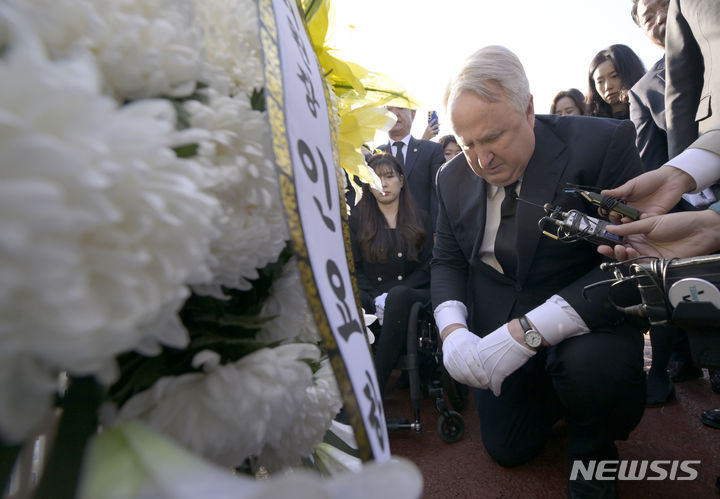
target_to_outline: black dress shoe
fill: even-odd
[[[573,467],[577,456],[570,456],[570,471],[571,475],[568,478],[568,497],[571,499],[618,499],[617,483],[615,479],[607,480],[585,479],[582,473],[578,473],[572,480]],[[587,463],[590,461],[615,460],[619,459],[617,448],[614,443],[609,443],[603,448],[598,449],[591,456],[587,455],[581,460]]]
[[[568,481],[568,497],[571,499],[618,499],[617,485],[615,480],[586,480],[579,476],[577,479]]]
[[[646,407],[659,407],[672,400],[675,398],[675,392],[673,384],[668,376],[648,376],[647,379],[646,402]]]
[[[691,361],[671,361],[668,366],[667,370],[671,380],[676,383],[704,377],[703,376],[703,371],[699,368]]]
[[[720,369],[708,369],[709,377],[712,390],[717,393],[720,393]]]
[[[701,422],[707,426],[715,428],[720,429],[720,408],[715,408],[717,409],[712,409],[704,411],[701,416]]]

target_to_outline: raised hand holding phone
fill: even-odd
[[[422,138],[425,140],[429,140],[438,135],[439,131],[439,123],[438,116],[436,111],[432,110],[433,111],[428,111],[428,124]]]

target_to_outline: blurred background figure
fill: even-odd
[[[377,149],[392,154],[400,165],[405,176],[405,181],[411,192],[417,207],[429,214],[432,226],[437,218],[438,204],[435,187],[435,178],[438,170],[445,160],[441,146],[437,142],[415,138],[411,134],[412,125],[416,114],[416,110],[402,107],[387,106],[388,111],[392,112],[397,117],[397,122],[388,132],[389,139],[387,143],[380,145]]]
[[[587,96],[588,112],[591,116],[606,117],[621,119],[629,119],[628,91],[646,72],[643,63],[631,48],[622,44],[614,44],[596,54],[589,67],[588,74],[588,89]]]
[[[439,143],[443,148],[445,160],[446,162],[449,161],[462,151],[454,135],[445,135],[439,139]]]
[[[668,161],[668,146],[665,112],[665,58],[663,55],[629,91],[630,117],[636,128],[637,134],[636,143],[646,171],[657,169]],[[687,334],[679,328],[657,325],[650,328],[650,336],[652,347],[652,361],[648,376],[647,402],[649,406],[661,405],[675,393],[671,381],[676,383],[702,377],[704,373],[692,361]],[[652,43],[664,50],[666,26],[669,0],[633,0],[631,15],[634,21]],[[694,207],[682,200],[674,210],[692,209]]]
[[[429,265],[433,246],[432,230],[426,213],[416,207],[401,167],[392,154],[380,153],[372,156],[367,162],[382,180],[383,192],[379,192],[364,185],[362,198],[353,211],[349,221],[353,254],[360,298],[364,310],[377,316],[382,329],[375,343],[375,362],[380,390],[384,394],[388,379],[405,346],[409,311],[413,303],[429,301],[430,270]]]
[[[550,110],[550,114],[556,114],[561,116],[574,115],[587,115],[586,110],[585,97],[579,89],[571,88],[567,90],[558,92],[554,98]]]

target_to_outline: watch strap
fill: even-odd
[[[519,318],[519,322],[523,330],[523,332],[527,332],[529,330],[535,330],[535,329],[529,322],[526,317],[524,315]]]

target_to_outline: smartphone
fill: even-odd
[[[428,122],[429,124],[433,122],[434,119],[439,125],[437,112],[433,110],[434,111],[428,111]]]

